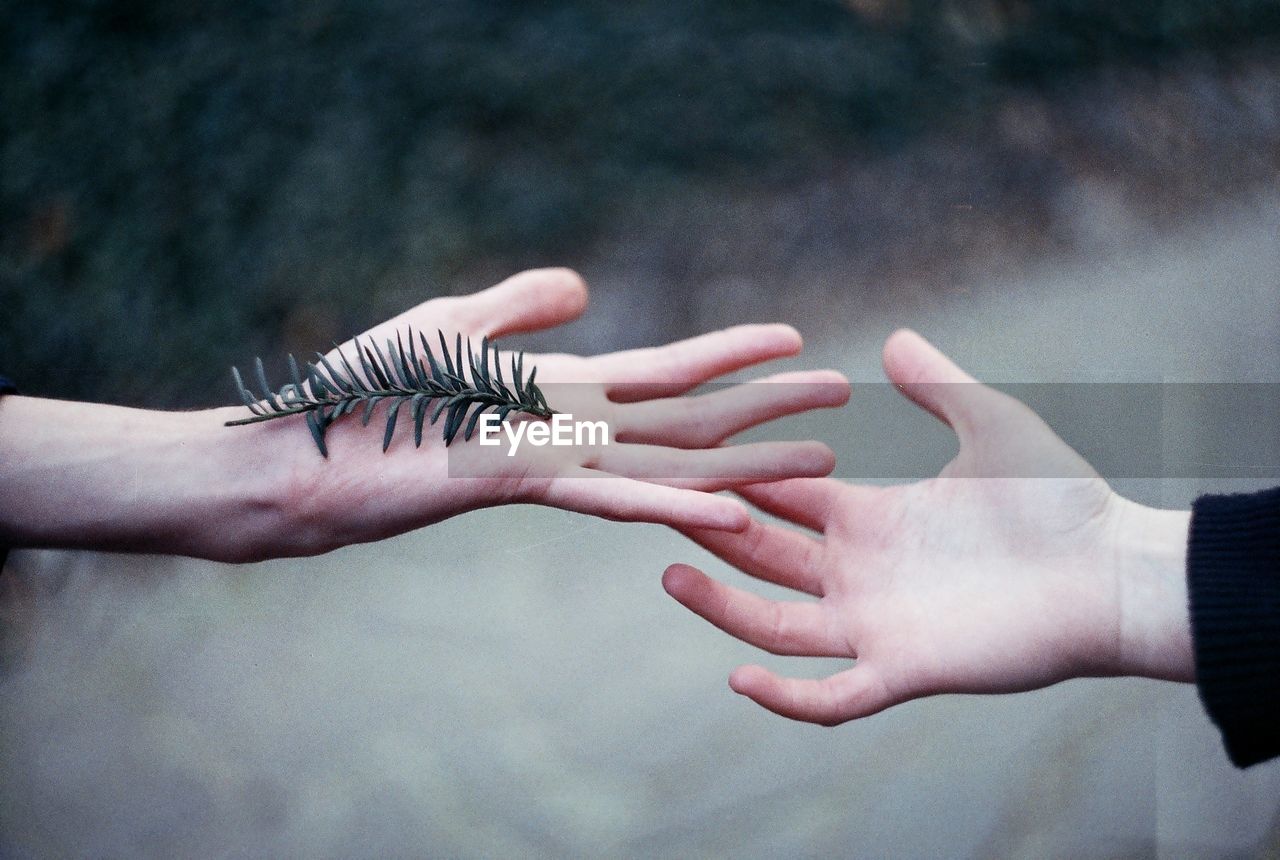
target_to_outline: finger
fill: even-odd
[[[587,286],[581,276],[568,268],[545,268],[521,272],[488,289],[469,297],[464,297],[460,310],[468,318],[474,332],[496,338],[512,334],[547,329],[576,319],[585,311],[588,300]]]
[[[700,529],[681,529],[682,533],[721,559],[747,574],[759,579],[821,597],[824,592],[821,575],[822,544],[816,540],[786,528],[754,520],[742,534]]]
[[[850,656],[848,645],[833,634],[821,604],[814,602],[783,602],[771,601],[712,579],[690,565],[676,564],[668,567],[663,576],[663,586],[673,598],[726,633],[774,654],[792,656]]]
[[[654,484],[625,477],[603,475],[598,471],[577,467],[551,480],[539,501],[543,504],[623,522],[647,522],[672,526],[741,531],[749,524],[750,518],[743,506],[731,499],[697,491]]]
[[[782,374],[698,396],[665,398],[632,403],[619,407],[616,420],[618,441],[655,443],[687,448],[703,448],[717,445],[736,433],[777,418],[818,408],[840,407],[848,402],[850,391],[848,380],[834,370]]]
[[[901,328],[887,339],[883,352],[883,364],[888,379],[912,401],[960,433],[968,431],[974,420],[989,404],[993,391],[982,385],[916,332]]]
[[[767,513],[819,532],[823,532],[836,504],[849,485],[832,478],[797,478],[773,483],[761,483],[737,488],[736,492],[753,505]]]
[[[733,672],[728,683],[734,691],[751,699],[766,709],[790,719],[832,726],[877,713],[893,704],[887,690],[871,667],[859,666],[819,680],[784,678],[760,666],[743,666]]]
[[[788,325],[768,325],[744,325],[702,335],[663,346],[625,351],[597,357],[591,360],[606,383],[606,392],[612,400],[623,402],[678,395],[716,377],[772,359],[799,354],[803,339]]]
[[[821,476],[830,474],[835,465],[835,454],[825,445],[818,442],[776,442],[693,450],[652,445],[620,444],[604,446],[598,449],[589,467],[613,474],[653,481],[667,485],[711,492],[763,481],[771,481],[800,476]]]
[[[586,309],[588,294],[586,284],[577,273],[565,268],[546,268],[520,272],[489,288],[469,295],[443,298],[419,306],[396,319],[423,328],[451,328],[461,333],[495,338],[512,334],[546,329],[576,319]]]

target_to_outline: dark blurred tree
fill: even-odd
[[[0,5],[0,367],[37,394],[189,406],[228,400],[225,367],[255,352],[316,347],[360,329],[420,292],[408,285],[444,284],[482,258],[504,267],[566,260],[609,224],[612,214],[636,210],[695,181],[783,182],[835,153],[877,150],[939,125],[980,121],[997,94],[1010,86],[1049,87],[1077,70],[1105,62],[1157,63],[1188,47],[1209,51],[1280,30],[1280,3],[1249,0],[1142,2],[1138,0],[773,2],[638,0],[630,3],[514,2],[144,2],[140,0],[69,0]]]

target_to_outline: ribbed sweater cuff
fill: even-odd
[[[1221,731],[1230,760],[1241,768],[1280,755],[1280,488],[1259,493],[1200,497],[1193,506],[1188,552],[1188,583],[1198,689],[1204,706]]]

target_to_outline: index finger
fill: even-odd
[[[837,479],[826,477],[805,478],[797,477],[771,483],[761,483],[739,487],[735,491],[751,504],[768,513],[818,532],[824,532],[829,518],[842,493],[847,485]]]
[[[681,394],[709,380],[731,372],[777,358],[799,354],[804,343],[794,328],[781,324],[737,326],[664,345],[603,355],[590,359],[605,382],[606,394],[615,402],[629,402]]]

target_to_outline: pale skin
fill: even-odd
[[[883,352],[886,375],[907,397],[955,429],[961,450],[936,478],[904,486],[872,487],[825,478],[789,480],[740,488],[742,497],[801,530],[756,520],[742,533],[683,530],[704,547],[751,576],[796,590],[798,600],[772,601],[715,580],[686,564],[671,565],[662,579],[673,598],[726,632],[774,654],[850,658],[856,665],[820,680],[784,677],[758,665],[741,666],[730,675],[730,688],[784,717],[831,726],[868,716],[900,703],[940,693],[1001,693],[1041,688],[1072,677],[1132,675],[1187,682],[1195,679],[1184,568],[1190,513],[1148,508],[1121,497],[1022,403],[976,382],[918,334],[903,330],[890,337]]]
[[[242,406],[187,412],[164,412],[16,396],[0,397],[0,542],[11,547],[57,547],[177,554],[234,562],[316,554],[349,544],[379,540],[474,509],[508,503],[541,504],[616,520],[728,531],[747,529],[750,518],[742,503],[713,492],[751,482],[830,474],[835,458],[826,446],[808,441],[725,446],[730,435],[784,415],[845,403],[849,384],[835,371],[780,374],[763,380],[783,384],[737,386],[706,394],[683,396],[704,382],[801,351],[801,337],[787,325],[738,326],[665,346],[587,357],[564,354],[528,355],[545,390],[563,382],[555,408],[610,423],[616,437],[612,445],[578,449],[525,449],[515,458],[458,441],[447,451],[437,429],[430,428],[416,449],[407,421],[383,454],[381,410],[367,428],[352,415],[333,424],[327,437],[328,459],[321,458],[300,415],[236,428],[224,423],[251,414]],[[581,315],[587,304],[587,289],[581,278],[566,269],[526,271],[480,293],[430,300],[362,334],[382,341],[408,329],[493,339],[557,326]]]

